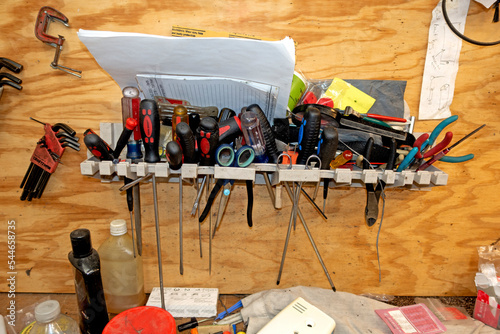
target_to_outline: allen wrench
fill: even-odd
[[[77,70],[58,64],[60,55],[62,51],[65,38],[59,34],[58,37],[51,36],[47,33],[49,25],[53,21],[57,21],[69,28],[69,19],[63,14],[54,8],[47,6],[43,6],[40,10],[38,14],[35,26],[35,36],[44,43],[56,48],[56,52],[53,60],[50,66],[55,69],[58,69],[75,76],[81,78],[82,71]]]
[[[3,91],[4,84],[10,86],[18,90],[22,90],[22,80],[19,78],[9,73],[1,72],[0,75],[0,99],[2,95]],[[0,57],[0,69],[4,67],[11,71],[15,73],[20,73],[23,68],[21,64],[7,58]]]

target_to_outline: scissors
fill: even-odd
[[[227,144],[223,144],[217,148],[215,156],[217,164],[223,167],[239,167],[244,168],[249,166],[253,161],[255,157],[255,152],[252,147],[245,145],[235,151],[231,145]],[[214,235],[220,224],[223,214],[224,213],[234,180],[224,179],[219,179],[216,183],[210,194],[206,205],[199,219],[200,223],[204,221],[210,210],[216,197],[222,188],[223,190],[223,194],[220,201],[217,221],[214,227],[213,235]],[[246,180],[247,196],[248,196],[247,207],[247,222],[249,227],[253,226],[252,216],[253,206],[253,184],[252,180]]]

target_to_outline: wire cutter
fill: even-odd
[[[255,157],[255,153],[252,147],[248,146],[243,146],[235,152],[232,146],[228,144],[223,144],[217,148],[215,156],[216,162],[223,167],[240,167],[244,168],[250,165],[253,161]],[[216,197],[221,189],[224,189],[223,194],[220,201],[217,221],[214,227],[213,236],[221,221],[223,213],[225,210],[232,186],[235,180],[219,179],[216,183],[210,194],[206,205],[199,219],[200,223],[204,221],[210,210]],[[249,227],[253,226],[252,216],[253,206],[253,182],[250,180],[246,180],[246,185],[248,198],[247,207],[247,222]]]
[[[381,194],[384,192],[386,184],[384,180],[379,179],[376,185],[370,183],[366,184],[367,196],[367,200],[365,210],[365,220],[368,226],[372,226],[377,222],[379,210],[378,207]],[[386,166],[385,170],[393,170],[396,157],[396,153],[397,143],[395,139],[391,138],[389,150],[389,157]],[[371,150],[373,143],[367,142],[365,150]],[[370,167],[368,162],[363,161],[363,168],[366,169]],[[365,152],[368,161],[372,153]]]

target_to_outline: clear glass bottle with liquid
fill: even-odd
[[[145,305],[146,297],[144,290],[143,265],[141,256],[139,255],[131,237],[127,232],[127,226],[126,221],[121,219],[110,222],[110,237],[102,243],[98,250],[101,261],[101,272],[104,291],[108,312],[117,314],[133,307]]]
[[[35,308],[35,317],[36,321],[31,324],[20,333],[24,334],[80,334],[78,323],[74,319],[61,313],[61,310],[59,302],[55,300],[49,300],[38,304]]]

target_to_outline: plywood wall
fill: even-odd
[[[399,1],[178,1],[56,1],[50,4],[70,18],[70,29],[54,22],[49,31],[66,37],[61,63],[83,71],[83,78],[79,79],[49,68],[55,50],[36,39],[33,33],[36,14],[45,3],[4,0],[0,5],[0,56],[14,59],[24,65],[22,92],[5,87],[0,103],[0,158],[1,164],[0,209],[0,277],[7,276],[7,222],[15,221],[16,288],[18,292],[74,292],[71,267],[66,257],[70,249],[69,235],[72,230],[83,227],[90,229],[95,248],[107,238],[109,221],[118,218],[129,219],[124,194],[118,191],[121,183],[104,183],[80,174],[80,162],[86,159],[86,151],[67,151],[41,199],[25,202],[19,200],[21,182],[36,142],[43,134],[41,125],[28,119],[33,117],[49,123],[64,122],[76,129],[80,137],[86,128],[99,129],[99,122],[119,122],[121,90],[99,66],[76,35],[78,28],[169,35],[173,24],[220,31],[231,31],[278,39],[289,35],[297,42],[296,66],[307,78],[386,79],[408,81],[405,96],[413,116],[417,116],[431,14],[438,1],[429,0]],[[498,115],[500,82],[498,62],[499,47],[479,47],[464,42],[461,53],[454,100],[450,110],[460,118],[450,127],[457,139],[483,123],[488,124],[477,136],[455,149],[456,154],[476,153],[474,161],[458,164],[438,164],[449,176],[448,185],[427,191],[388,190],[379,243],[381,279],[377,262],[376,241],[379,224],[369,228],[364,221],[365,189],[338,188],[330,191],[326,212],[327,220],[322,218],[302,199],[301,209],[334,283],[339,290],[357,293],[381,293],[397,295],[471,295],[475,293],[474,276],[477,269],[476,247],[492,243],[499,238],[497,191],[499,174]],[[288,197],[284,194],[283,208],[275,211],[263,186],[255,186],[254,228],[247,228],[244,212],[246,194],[244,186],[238,185],[233,192],[225,218],[213,242],[211,274],[209,270],[208,226],[202,225],[202,259],[199,253],[198,224],[188,213],[196,192],[192,186],[184,186],[184,275],[179,275],[178,206],[178,185],[161,181],[158,188],[165,286],[218,287],[222,293],[246,293],[275,288],[291,207]],[[302,226],[298,225],[291,237],[280,288],[300,285],[330,287]],[[142,188],[145,277],[147,291],[158,284],[158,277],[151,186],[145,183]],[[499,40],[500,36],[490,22],[493,14],[472,1],[466,31],[478,39]],[[416,132],[431,131],[437,121],[417,121]],[[0,290],[8,291],[8,284],[2,284]]]

